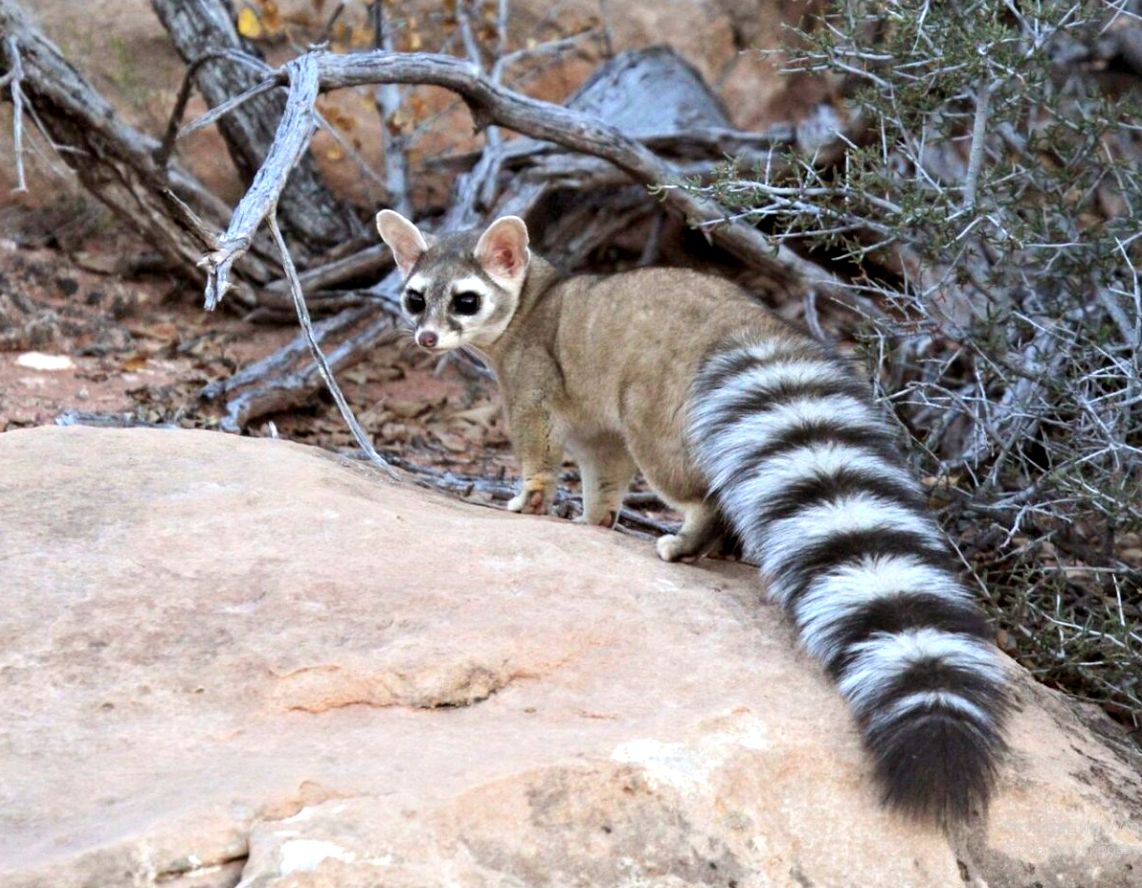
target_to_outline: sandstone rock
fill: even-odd
[[[7,888],[286,886],[862,886],[1137,886],[1142,880],[1142,790],[1138,755],[1073,702],[1038,686],[1013,664],[1021,708],[1012,727],[1013,752],[990,817],[951,841],[879,810],[856,734],[841,701],[744,567],[707,562],[698,567],[661,564],[648,544],[607,531],[473,507],[378,477],[368,469],[298,445],[202,432],[41,428],[0,434],[0,712],[0,883]]]

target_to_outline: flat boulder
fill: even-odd
[[[555,519],[524,517],[454,501],[311,447],[207,432],[38,428],[0,434],[0,884],[8,888],[210,888],[512,886],[947,886],[1132,886],[1142,885],[1142,783],[1139,756],[1109,721],[1011,667],[1019,703],[999,792],[988,816],[950,838],[882,811],[851,716],[817,663],[800,650],[789,624],[745,566],[707,560],[696,566],[662,564],[646,541]]]

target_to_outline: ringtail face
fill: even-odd
[[[415,225],[393,210],[382,210],[375,219],[380,236],[391,249],[397,265],[406,278],[401,297],[403,309],[414,326],[414,338],[418,346],[437,353],[465,346],[489,346],[502,334],[515,313],[530,259],[526,225],[515,215],[499,218],[484,231],[463,232],[435,238],[423,234]]]

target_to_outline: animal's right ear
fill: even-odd
[[[408,277],[414,265],[429,245],[424,236],[414,224],[395,211],[386,209],[379,212],[376,218],[377,229],[383,241],[390,247],[397,265],[404,276]]]

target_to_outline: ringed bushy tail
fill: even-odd
[[[1003,740],[1003,723],[1008,701],[1002,668],[983,616],[959,578],[957,566],[919,486],[897,449],[894,433],[849,365],[812,343],[766,340],[729,344],[707,359],[695,381],[690,403],[691,445],[725,519],[741,539],[747,558],[760,566],[771,597],[788,609],[809,652],[823,662],[853,710],[888,805],[914,817],[947,826],[986,806]]]

